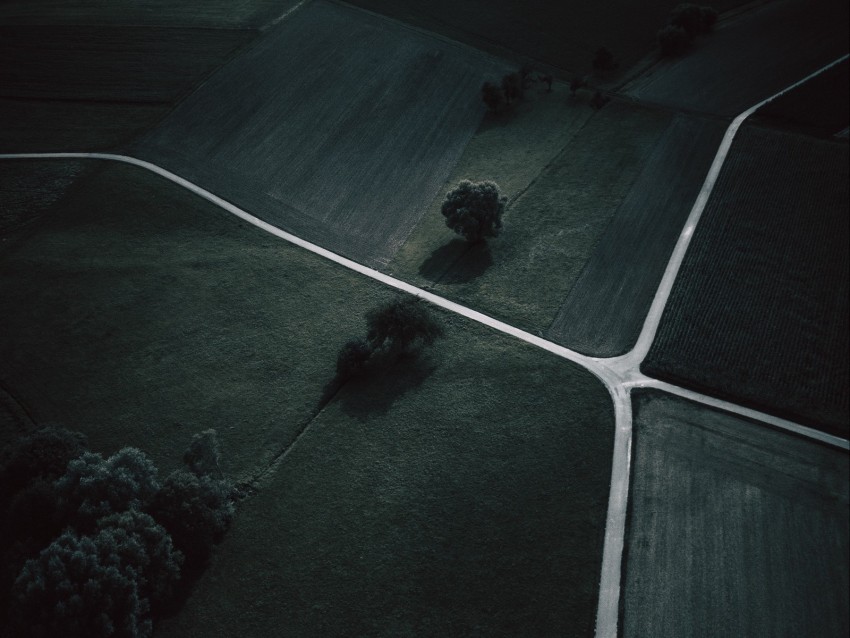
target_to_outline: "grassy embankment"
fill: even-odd
[[[642,392],[635,397],[634,447],[627,550],[624,573],[622,628],[624,637],[684,637],[709,635],[761,637],[787,636],[814,637],[847,635],[850,619],[847,563],[850,556],[850,531],[848,517],[848,453],[659,392]]]
[[[848,298],[850,294],[850,225],[848,221],[848,145],[750,126],[740,132],[697,229],[663,315],[656,338],[642,368],[651,375],[847,437],[850,396],[848,373]]]
[[[165,472],[194,432],[211,426],[219,430],[229,476],[263,476],[258,493],[243,503],[234,526],[183,613],[165,623],[162,635],[384,633],[469,634],[477,626],[490,636],[530,632],[592,635],[613,439],[613,411],[605,389],[587,373],[562,360],[454,316],[438,313],[448,333],[420,362],[345,385],[318,414],[340,344],[364,331],[364,312],[395,293],[267,235],[157,177],[131,167],[105,166],[71,186],[55,206],[2,253],[0,291],[6,308],[0,338],[3,380],[39,420],[59,420],[88,434],[94,448],[107,453],[127,444],[143,448]],[[310,426],[282,460],[276,459],[308,422]]]
[[[221,1],[165,3],[158,0],[124,1],[98,3],[63,1],[4,2],[0,8],[0,104],[0,152],[30,152],[100,150],[120,147],[152,127],[212,72],[259,34],[257,29],[295,1],[252,0],[235,5]]]
[[[528,111],[509,119],[486,122],[470,143],[438,198],[436,198],[387,269],[394,275],[527,330],[543,332],[547,330],[622,202],[627,196],[671,119],[670,115],[615,102],[595,113],[582,100],[570,101],[562,87],[559,94],[541,95]],[[439,211],[446,191],[463,178],[495,180],[511,198],[506,209],[502,234],[482,247],[470,248],[447,228]]]

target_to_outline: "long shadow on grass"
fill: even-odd
[[[455,239],[435,250],[422,264],[419,269],[419,274],[433,283],[454,284],[467,283],[482,276],[493,263],[492,257],[488,244],[484,243],[470,245],[467,241]]]
[[[395,402],[409,392],[419,387],[437,369],[437,364],[430,356],[423,354],[418,355],[413,354],[404,356],[392,363],[373,367],[348,380],[341,385],[337,379],[332,380],[326,388],[326,394],[333,388],[337,389],[335,396],[346,414],[360,421],[365,421],[372,416],[380,416],[386,414]]]

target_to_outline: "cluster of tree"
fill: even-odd
[[[371,310],[367,315],[367,333],[365,338],[358,338],[350,340],[343,346],[338,355],[336,369],[338,379],[343,381],[359,374],[369,368],[394,362],[402,357],[417,355],[425,346],[430,345],[443,334],[442,327],[419,298],[408,297],[403,299],[396,299]]]
[[[153,618],[168,605],[181,579],[203,567],[228,527],[234,514],[233,487],[221,474],[216,433],[211,429],[196,435],[184,456],[185,468],[175,471],[160,483],[155,465],[137,448],[125,448],[107,458],[88,450],[83,436],[59,427],[44,427],[19,440],[0,457],[0,511],[3,523],[0,532],[0,600],[12,636],[54,636],[96,638],[103,636],[142,637],[151,635]]]
[[[571,95],[575,97],[580,89],[590,89],[594,91],[588,105],[596,109],[599,109],[609,102],[610,98],[602,93],[599,89],[592,89],[590,82],[589,75],[576,75],[571,79],[569,87]],[[610,50],[604,46],[597,49],[592,60],[593,72],[598,75],[611,71],[619,67],[619,64]]]
[[[525,65],[518,71],[509,73],[503,76],[500,83],[486,81],[481,88],[481,96],[482,100],[489,110],[494,113],[502,112],[506,107],[511,108],[523,100],[526,91],[539,81],[547,85],[547,89],[550,93],[552,89],[553,76],[549,74],[538,73],[529,65]]]
[[[708,33],[713,29],[718,17],[717,11],[711,7],[687,3],[677,5],[671,13],[669,24],[658,31],[657,38],[662,56],[679,56],[686,52],[695,38],[699,35]]]

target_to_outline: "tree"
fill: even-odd
[[[682,55],[686,51],[690,45],[690,39],[686,31],[681,27],[672,25],[668,25],[659,31],[657,37],[662,56],[669,57]]]
[[[712,31],[718,19],[718,12],[713,7],[705,6],[700,6],[701,15],[702,29],[703,33],[708,33]]]
[[[489,110],[494,113],[497,113],[505,102],[505,97],[500,87],[491,82],[485,82],[481,88],[481,94],[482,100]]]
[[[357,338],[346,342],[338,354],[336,366],[336,372],[339,379],[345,380],[357,375],[364,369],[373,353],[372,348],[368,342],[363,339]]]
[[[501,219],[507,199],[500,195],[498,186],[492,181],[474,182],[464,179],[458,186],[447,194],[440,213],[446,218],[446,225],[472,243],[480,243],[489,237],[497,237],[502,227]]]
[[[604,95],[598,90],[596,90],[589,103],[592,108],[596,109],[600,109],[607,104],[610,100],[610,98]]]
[[[703,32],[702,12],[699,6],[689,3],[684,3],[676,6],[671,13],[670,24],[674,26],[682,28],[691,40],[698,35]]]
[[[611,51],[605,47],[600,47],[596,52],[592,62],[594,70],[603,72],[613,70],[618,66]]]
[[[540,81],[547,85],[547,92],[552,92],[553,74],[544,74],[540,76]]]
[[[168,476],[152,501],[148,512],[170,533],[175,547],[185,556],[187,566],[194,568],[203,566],[209,559],[214,544],[220,541],[232,521],[235,509],[232,498],[233,488],[229,481],[215,479],[209,476],[198,476],[185,470],[177,470]]]
[[[588,86],[588,82],[586,76],[574,76],[571,80],[569,89],[572,95],[575,96],[577,91]]]
[[[443,334],[442,328],[420,300],[408,296],[408,298],[394,300],[367,313],[367,341],[372,352],[394,355],[415,353],[426,345],[430,345]]]
[[[523,87],[523,80],[521,74],[516,72],[505,75],[502,79],[501,86],[506,101],[509,106],[515,102],[521,100],[524,92]]]
[[[214,478],[223,479],[223,474],[220,467],[220,454],[217,433],[215,429],[208,429],[194,435],[188,447],[183,456],[183,462],[191,472],[198,476],[210,476]]]

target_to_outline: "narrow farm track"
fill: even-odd
[[[90,159],[125,163],[150,171],[188,190],[245,221],[277,237],[395,289],[414,295],[445,309],[531,344],[585,368],[603,382],[614,402],[616,418],[614,453],[596,627],[597,637],[616,638],[621,586],[621,573],[632,444],[632,413],[631,392],[632,388],[655,388],[742,416],[845,450],[850,450],[850,441],[812,430],[804,426],[647,377],[640,372],[640,365],[647,353],[657,330],[662,313],[695,229],[739,128],[750,115],[763,106],[803,83],[847,59],[846,55],[767,99],[751,107],[735,118],[727,129],[702,188],[679,238],[634,349],[621,357],[595,358],[586,356],[368,267],[277,228],[216,195],[177,175],[152,163],[129,156],[109,153],[30,153],[0,154],[0,160],[56,159],[61,160]]]

